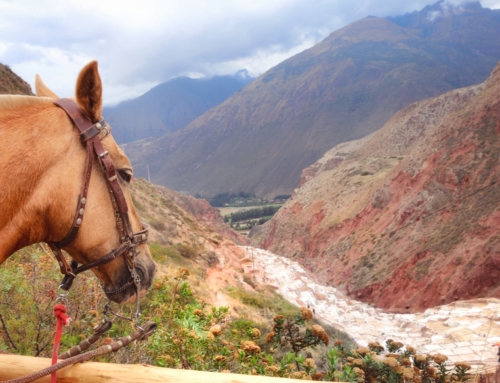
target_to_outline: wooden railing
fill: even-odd
[[[163,368],[146,365],[132,365],[90,362],[86,362],[63,368],[57,372],[57,382],[72,383],[170,383],[277,383],[285,380],[282,378],[209,372]],[[47,358],[38,358],[34,357],[2,354],[0,358],[0,382],[31,374],[50,366],[51,360]],[[50,375],[35,381],[37,383],[50,383]]]

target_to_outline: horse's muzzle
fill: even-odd
[[[129,275],[128,280],[117,281],[117,286],[103,286],[103,290],[109,299],[114,302],[122,304],[126,304],[135,301],[136,297],[136,287]],[[151,285],[156,271],[155,262],[147,260],[145,266],[142,262],[136,264],[135,270],[140,278],[140,297],[144,296]]]

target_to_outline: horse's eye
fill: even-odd
[[[132,174],[130,170],[128,169],[119,169],[118,172],[120,176],[126,183],[130,183],[132,176]]]

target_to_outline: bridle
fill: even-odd
[[[74,278],[81,272],[106,264],[123,255],[130,273],[130,278],[123,286],[108,292],[101,283],[104,292],[109,296],[123,291],[133,284],[136,290],[136,320],[138,315],[141,278],[136,269],[136,260],[138,253],[135,247],[147,241],[149,225],[142,223],[143,230],[133,233],[128,214],[128,207],[111,158],[100,141],[109,134],[110,128],[102,117],[98,122],[94,123],[87,118],[73,100],[67,99],[59,99],[53,103],[63,109],[80,131],[80,137],[86,149],[86,160],[82,187],[79,195],[72,227],[64,238],[58,242],[47,242],[58,262],[61,273],[65,275],[59,288],[67,291],[71,288]],[[68,245],[76,238],[83,219],[92,168],[94,153],[95,153],[101,165],[107,184],[116,218],[117,228],[119,232],[121,245],[97,260],[78,266],[78,262],[72,260],[69,266],[61,250]]]

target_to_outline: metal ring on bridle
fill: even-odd
[[[68,296],[69,295],[69,291],[65,291],[65,293],[62,292],[62,289],[63,285],[61,284],[58,288],[59,298],[64,298]]]

